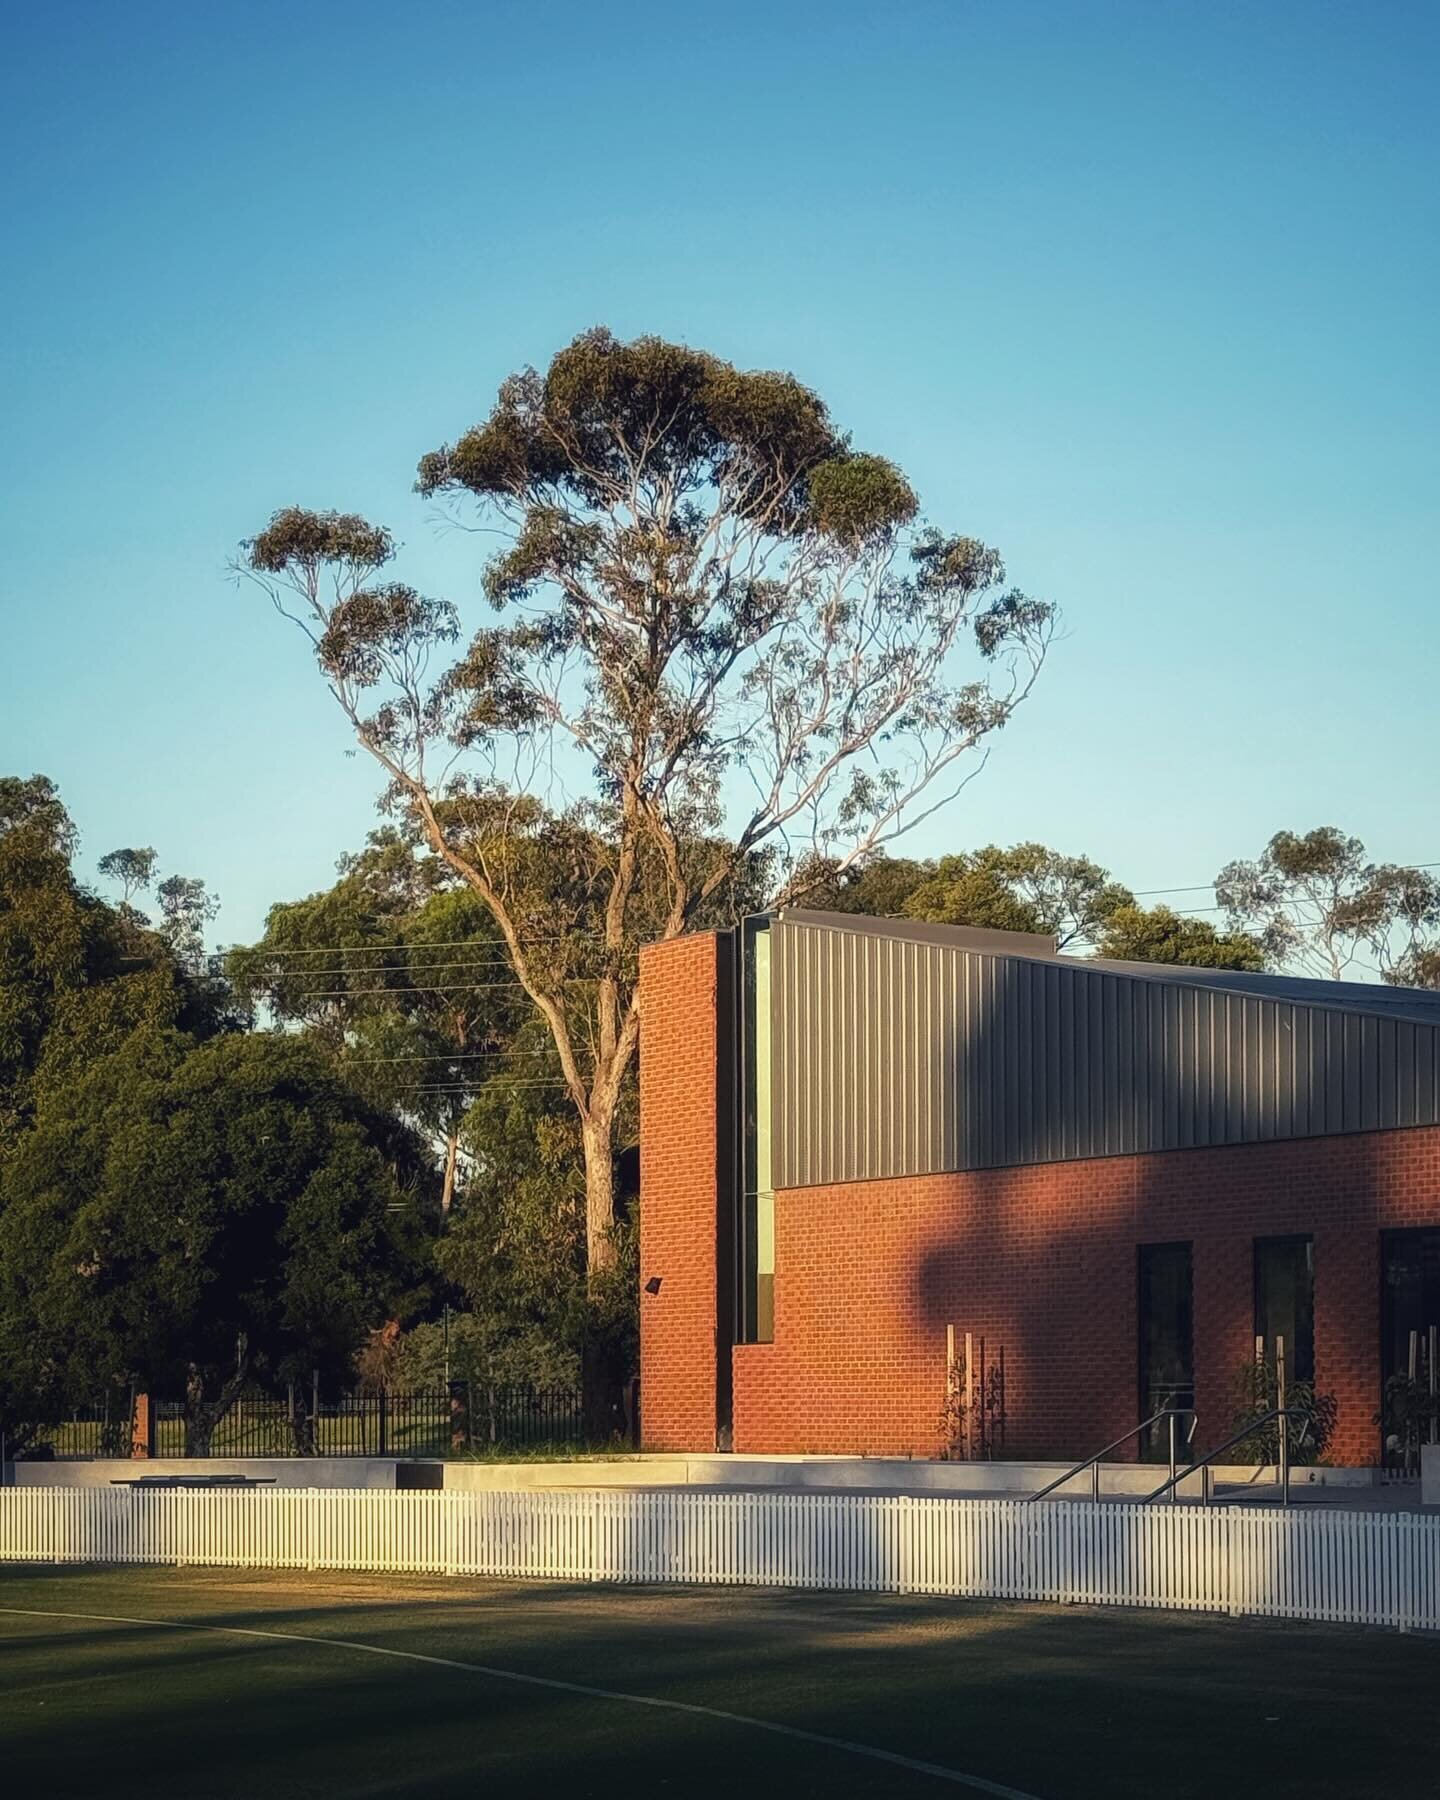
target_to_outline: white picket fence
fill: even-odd
[[[1338,1510],[1249,1508],[749,1492],[571,1490],[504,1493],[270,1489],[34,1488],[0,1490],[0,1561],[335,1569],[623,1582],[732,1584],[990,1597],[1211,1611],[1440,1630],[1440,1517]]]

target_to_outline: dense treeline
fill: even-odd
[[[187,1441],[200,1450],[241,1390],[293,1391],[303,1412],[311,1381],[436,1382],[444,1371],[478,1380],[573,1382],[587,1346],[601,1339],[614,1369],[633,1367],[636,1122],[633,1081],[620,1098],[612,1263],[600,1282],[586,1266],[586,1167],[551,1035],[509,976],[492,914],[425,844],[388,827],[344,863],[328,891],[273,906],[259,942],[206,957],[201,938],[215,906],[197,879],[157,876],[153,850],[110,851],[97,866],[119,897],[94,892],[76,876],[77,831],[52,783],[38,777],[0,781],[0,1426],[21,1447],[71,1404],[139,1386],[184,1400]],[[1260,858],[1222,870],[1208,912],[1149,907],[1095,862],[1028,843],[916,860],[879,856],[839,873],[817,861],[790,879],[791,894],[811,906],[1053,934],[1067,954],[1439,982],[1440,893],[1426,871],[1369,864],[1359,843],[1327,829],[1275,837]],[[587,980],[588,870],[604,851],[567,828],[535,833],[529,880],[552,891],[556,979]],[[766,904],[769,867],[750,858],[698,922],[719,925]]]

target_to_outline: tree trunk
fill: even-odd
[[[294,1453],[298,1456],[313,1456],[317,1454],[315,1435],[315,1421],[310,1404],[310,1398],[304,1383],[290,1385],[290,1425]]]
[[[619,1351],[605,1318],[613,1308],[599,1303],[593,1289],[616,1265],[616,1247],[613,1239],[615,1186],[613,1144],[613,1115],[592,1113],[582,1126],[586,1183],[586,1280],[592,1291],[581,1358],[582,1392],[585,1436],[593,1442],[608,1442],[623,1426],[623,1383],[629,1371],[622,1367]]]
[[[243,1386],[248,1370],[244,1362],[237,1358],[238,1365],[235,1374],[223,1381],[213,1398],[206,1399],[204,1377],[199,1367],[192,1364],[187,1377],[184,1416],[184,1454],[188,1457],[208,1457],[214,1431],[229,1411]]]
[[[455,1187],[458,1150],[458,1135],[452,1134],[447,1138],[441,1204],[442,1218],[448,1215],[452,1205]]]
[[[593,1112],[582,1124],[586,1187],[586,1268],[591,1278],[614,1267],[615,1247],[613,1239],[614,1213],[613,1117]]]

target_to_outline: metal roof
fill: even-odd
[[[1079,957],[1058,951],[1054,935],[1015,932],[801,908],[784,908],[774,916],[784,921],[835,930],[847,930],[910,942],[934,943],[994,955],[1046,960],[1091,969],[1108,970],[1145,980],[1170,982],[1266,996],[1293,1002],[1358,1011],[1440,1025],[1440,991],[1380,983],[1370,983],[1096,957]]]
[[[1050,938],[789,908],[771,918],[772,1144],[776,1187],[1440,1123],[1440,996],[1424,991],[1061,955]]]

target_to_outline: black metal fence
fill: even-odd
[[[240,1395],[213,1431],[207,1452],[211,1457],[356,1456],[435,1458],[490,1447],[498,1449],[582,1444],[586,1435],[579,1388],[453,1383],[449,1389],[357,1391],[327,1398],[312,1391]],[[134,1398],[120,1394],[81,1408],[43,1434],[43,1442],[56,1459],[130,1457],[135,1435]],[[175,1458],[187,1454],[183,1403],[159,1399],[152,1403],[151,1455]]]

